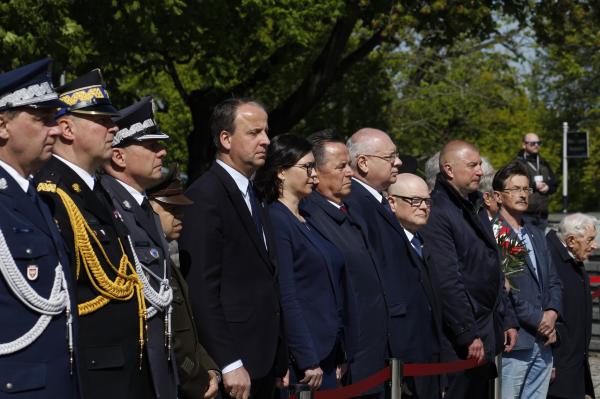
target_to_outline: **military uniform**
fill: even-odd
[[[2,237],[0,244],[0,398],[78,398],[76,375],[73,369],[74,353],[73,338],[75,323],[72,316],[74,302],[71,287],[69,264],[63,242],[46,206],[42,203],[26,178],[22,176],[8,163],[0,160],[0,228]],[[22,107],[40,108],[57,106],[57,96],[51,84],[51,60],[42,60],[0,76],[0,112]],[[43,298],[40,304],[33,299],[36,294]]]
[[[134,268],[133,258],[127,237],[128,233],[120,214],[111,205],[109,195],[95,178],[76,165],[55,155],[35,177],[37,188],[48,205],[67,245],[69,255],[75,271],[79,322],[79,368],[83,396],[87,399],[135,399],[155,398],[148,366],[145,341],[145,317],[146,309],[140,280]],[[58,89],[64,106],[58,114],[75,113],[119,115],[113,108],[104,89],[99,71],[95,70]]]

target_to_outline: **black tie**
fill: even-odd
[[[252,212],[252,216],[257,230],[262,242],[263,238],[263,231],[262,222],[260,218],[260,207],[256,198],[253,187],[251,181],[248,186],[248,193]]]
[[[387,199],[383,196],[382,197],[381,203],[388,212],[393,215],[393,212],[389,203]]]
[[[141,207],[144,212],[148,218],[150,220],[154,220],[154,212],[149,201],[147,197],[144,197],[144,198],[141,204]]]

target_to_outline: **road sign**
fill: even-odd
[[[567,137],[567,158],[589,158],[589,149],[588,132],[577,131],[575,132],[570,132],[566,135]]]

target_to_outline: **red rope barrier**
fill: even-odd
[[[425,363],[417,364],[408,364],[404,365],[404,376],[429,376],[441,374],[452,373],[480,366],[484,363],[477,363],[477,359],[468,359],[466,360],[460,360],[443,363],[433,363],[429,364]]]
[[[354,384],[335,389],[320,391],[315,392],[314,399],[345,399],[357,396],[383,383],[391,378],[390,367],[388,366],[376,373]]]
[[[600,297],[600,289],[598,290],[597,290],[593,292],[592,293],[591,295],[593,299],[596,298]]]
[[[590,276],[590,283],[600,283],[600,276]]]

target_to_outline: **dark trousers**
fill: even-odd
[[[495,365],[491,364],[485,364],[485,365],[461,372],[448,375],[448,382],[449,386],[444,399],[466,399],[464,398],[483,399],[488,398],[493,387],[492,381],[496,376],[495,370]]]

